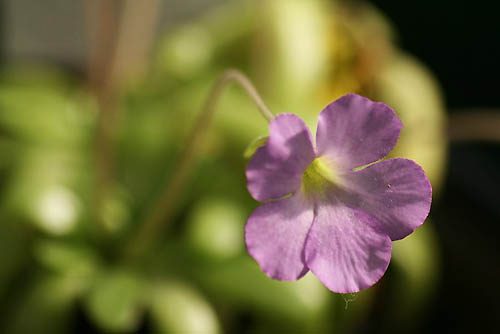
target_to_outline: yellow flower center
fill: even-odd
[[[333,186],[339,186],[341,183],[341,179],[333,164],[324,157],[319,157],[314,160],[303,173],[302,184],[303,189],[306,195],[315,197],[323,195],[327,189]]]

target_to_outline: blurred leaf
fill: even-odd
[[[33,213],[36,218],[39,225],[41,227],[48,232],[57,235],[66,234],[74,230],[78,218],[79,204],[78,200],[74,193],[65,187],[54,186],[46,188],[39,198],[36,199],[36,203],[33,209]]]
[[[88,138],[90,121],[88,112],[84,110],[82,101],[71,99],[67,96],[49,87],[26,88],[25,86],[0,86],[0,128],[15,136],[39,145],[46,144],[62,147],[70,147],[81,143]]]
[[[69,76],[63,69],[54,67],[49,67],[46,62],[43,66],[24,63],[21,65],[8,66],[0,68],[0,85],[19,86],[27,88],[36,88],[51,87],[59,91],[65,91],[71,86],[77,83],[74,77]]]
[[[381,70],[376,79],[375,86],[377,98],[391,106],[396,112],[404,124],[397,145],[391,153],[392,157],[404,157],[414,160],[423,167],[433,187],[433,193],[437,194],[444,180],[447,143],[445,136],[445,119],[444,104],[438,84],[430,72],[420,63],[412,57],[400,52],[388,63]]]
[[[123,230],[130,220],[131,214],[130,200],[127,192],[124,188],[117,185],[115,185],[109,189],[108,188],[107,194],[103,199],[102,208],[100,213],[102,221],[107,229],[107,231],[117,233]]]
[[[206,66],[213,56],[214,41],[211,38],[209,32],[201,27],[199,23],[189,25],[176,29],[175,33],[170,35],[167,41],[162,44],[159,57],[160,61],[159,64],[164,71],[178,77],[188,77],[192,76],[205,66]]]
[[[202,200],[193,208],[187,222],[187,233],[190,244],[204,257],[221,260],[235,257],[240,254],[244,250],[243,233],[243,224],[246,219],[245,214],[245,210],[235,202],[221,198],[208,198]]]
[[[96,274],[99,266],[99,258],[93,249],[80,245],[73,244],[69,242],[54,240],[44,240],[36,244],[34,250],[35,256],[46,268],[58,273],[63,274],[80,277],[87,282]]]
[[[298,105],[300,109],[305,106],[307,101],[309,108],[314,107],[310,105],[320,82],[335,63],[328,61],[328,50],[330,37],[327,13],[332,13],[330,4],[324,1],[310,0],[289,1],[285,0],[266,1],[262,9],[262,17],[264,29],[258,30],[259,36],[263,41],[265,52],[257,53],[266,74],[266,91],[271,93],[286,109]],[[298,110],[289,110],[294,113]]]
[[[6,327],[6,333],[68,333],[68,327],[75,300],[80,290],[80,281],[75,281],[72,277],[56,276],[36,277],[31,286],[24,290],[22,295],[19,300],[12,301],[10,307],[12,313],[5,323]]]
[[[116,149],[124,154],[129,154],[136,158],[145,159],[159,159],[161,155],[168,149],[175,145],[176,132],[174,130],[178,131],[179,120],[177,118],[181,116],[170,106],[170,97],[165,97],[147,96],[145,97],[131,97],[128,102],[123,111],[122,118],[118,126],[118,144]]]
[[[79,157],[67,152],[57,150],[41,149],[26,150],[17,163],[16,168],[6,185],[5,207],[9,212],[26,219],[46,232],[56,235],[70,234],[75,228],[82,213],[82,202],[70,185],[74,185],[80,176],[81,168],[83,164]]]
[[[313,275],[309,274],[297,282],[288,282],[272,280],[262,273],[257,264],[250,258],[246,257],[220,266],[215,266],[202,272],[200,282],[215,298],[240,308],[249,308],[254,312],[264,315],[286,319],[291,322],[304,326],[315,322],[327,305],[328,299],[331,294]]]
[[[212,60],[220,60],[226,67],[230,66],[231,59],[236,58],[233,53],[244,50],[241,54],[248,55],[246,51],[250,46],[246,39],[259,23],[256,19],[257,10],[254,1],[227,1],[210,10],[195,22],[190,22],[174,29],[161,41],[156,63],[161,72],[166,72],[169,77],[185,79],[196,75],[214,65]],[[241,43],[239,48],[234,47],[240,40],[245,40],[245,43]],[[235,60],[239,62],[240,58]]]
[[[22,153],[22,151],[19,146],[21,145],[14,140],[6,138],[0,138],[0,171],[6,168],[12,167],[16,161]]]
[[[152,198],[159,192],[165,178],[174,160],[172,159],[181,144],[178,134],[185,131],[184,116],[179,114],[171,105],[171,98],[162,91],[161,93],[149,92],[153,95],[140,96],[141,91],[129,97],[122,113],[120,121],[117,125],[117,135],[114,147],[116,159],[115,166],[116,182],[105,200],[103,218],[110,227],[114,227],[117,232],[128,225],[126,223],[136,210],[143,210],[150,206]]]
[[[137,275],[124,269],[116,269],[112,271],[103,273],[102,276],[97,279],[86,298],[86,307],[89,316],[101,329],[112,332],[131,332],[135,330],[140,322],[143,310],[143,300],[142,291],[144,284]]]
[[[151,291],[151,314],[156,333],[199,333],[208,334],[220,332],[220,326],[215,312],[209,302],[197,291],[192,287],[182,282],[164,281],[153,284]]]
[[[4,292],[8,287],[12,279],[28,264],[30,247],[29,239],[15,223],[2,221],[0,225],[0,296],[2,296]]]
[[[402,324],[407,323],[409,319],[415,319],[421,311],[425,310],[430,303],[436,289],[440,274],[440,256],[434,228],[429,218],[425,223],[414,232],[403,240],[394,242],[393,244],[392,259],[393,265],[396,266],[400,275],[394,285],[397,290],[395,293],[397,300],[393,303],[398,306],[392,311],[394,321],[398,321]]]

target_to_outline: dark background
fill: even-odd
[[[500,148],[498,144],[472,140],[465,142],[450,142],[449,163],[444,190],[440,198],[435,199],[431,213],[438,231],[443,253],[444,276],[438,297],[422,330],[443,332],[478,332],[482,330],[493,332],[499,330],[500,294],[497,285],[500,280],[500,248],[498,243],[500,230]],[[399,34],[398,42],[403,48],[416,56],[429,67],[437,77],[444,92],[450,119],[460,112],[477,112],[484,109],[500,115],[500,16],[500,6],[498,1],[481,0],[477,1],[396,1],[374,0],[376,5],[394,24]]]
[[[498,1],[485,0],[473,1],[434,1],[430,0],[412,1],[398,1],[374,0],[373,2],[395,25],[399,34],[399,44],[405,49],[415,55],[429,67],[439,79],[445,94],[450,109],[470,107],[499,107],[498,97],[500,93],[500,68],[499,64],[500,56],[500,6]]]

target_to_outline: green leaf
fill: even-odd
[[[29,237],[25,234],[23,230],[19,228],[18,221],[12,221],[8,222],[4,221],[0,221],[0,295],[4,295],[5,291],[9,288],[14,277],[25,268],[29,266],[30,256]]]
[[[282,282],[270,279],[261,271],[256,263],[251,258],[246,257],[220,266],[211,266],[200,274],[201,278],[200,283],[216,298],[237,308],[249,308],[261,316],[288,319],[286,322],[305,328],[314,324],[323,313],[328,303],[328,298],[333,295],[310,273],[297,282]]]
[[[150,296],[151,316],[157,333],[198,333],[211,334],[220,332],[220,326],[215,312],[209,303],[197,290],[185,283],[176,281],[164,281],[153,285]]]
[[[9,309],[13,310],[2,325],[0,331],[7,333],[66,333],[70,332],[68,327],[73,304],[80,291],[80,282],[71,277],[67,277],[51,275],[49,276],[35,277],[32,284],[24,289],[22,296],[10,302]],[[4,325],[6,330],[3,331]]]
[[[73,186],[80,177],[80,173],[84,165],[83,160],[69,152],[45,148],[33,148],[23,152],[23,156],[18,162],[4,190],[6,194],[4,204],[7,211],[16,216],[20,216],[49,234],[59,235],[69,234],[75,231],[83,213],[81,197],[75,191]]]
[[[79,100],[50,87],[27,88],[23,86],[14,86],[0,85],[0,125],[10,134],[27,142],[39,145],[49,145],[53,147],[73,148],[84,144],[90,134],[89,130],[93,120],[89,115],[84,99]]]
[[[382,67],[380,72],[376,77],[375,85],[378,99],[391,106],[396,111],[404,126],[396,146],[388,157],[404,157],[413,160],[423,167],[433,187],[433,195],[438,193],[444,181],[444,175],[446,163],[446,147],[448,142],[446,138],[446,116],[443,98],[438,84],[433,76],[420,62],[405,53],[396,53],[388,64]]]
[[[130,332],[138,328],[143,309],[142,291],[143,283],[138,276],[131,272],[119,269],[104,274],[97,279],[86,299],[86,308],[90,317],[96,325],[104,330],[112,332]]]
[[[92,249],[82,245],[77,245],[66,242],[53,240],[44,240],[35,245],[35,256],[43,266],[55,272],[84,278],[88,280],[91,277],[96,274],[99,266],[99,259],[97,255]]]
[[[189,243],[204,257],[208,257],[222,260],[232,258],[241,254],[244,249],[244,244],[242,236],[243,226],[246,219],[245,209],[233,201],[221,198],[209,198],[201,201],[193,209],[188,221],[187,228],[187,232]]]
[[[440,274],[440,263],[437,237],[431,221],[428,220],[414,232],[403,240],[394,242],[392,253],[392,262],[395,269],[395,278],[394,283],[397,301],[395,299],[392,305],[398,305],[391,314],[393,314],[393,321],[403,324],[407,324],[409,319],[416,316],[421,312],[425,310],[435,294]]]

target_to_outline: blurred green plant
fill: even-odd
[[[420,313],[433,298],[432,292],[439,277],[438,246],[429,221],[404,243],[394,245],[393,260],[388,277],[345,307],[344,299],[329,292],[311,274],[297,282],[275,282],[263,275],[244,250],[243,227],[249,213],[256,205],[246,193],[242,153],[250,143],[267,132],[265,122],[255,116],[255,106],[240,89],[228,88],[218,106],[212,129],[208,131],[183,193],[176,198],[177,206],[167,230],[158,231],[158,239],[141,257],[131,260],[122,255],[167,184],[168,176],[175,174],[176,161],[209,90],[218,74],[228,67],[236,67],[248,73],[275,114],[284,111],[298,113],[312,127],[319,110],[330,101],[350,90],[393,105],[405,126],[393,155],[412,158],[424,167],[438,196],[443,177],[446,143],[443,137],[443,104],[438,86],[422,65],[393,46],[394,31],[382,15],[369,5],[312,0],[291,2],[282,0],[269,2],[231,1],[167,32],[158,45],[148,78],[124,89],[117,102],[119,112],[112,142],[113,178],[97,213],[95,205],[95,144],[99,108],[96,98],[77,78],[54,69],[24,66],[3,68],[0,78],[0,281],[0,331],[6,333],[92,331],[124,333],[141,332],[199,332],[208,333],[249,331],[268,332],[314,332],[355,330],[376,304],[379,293],[396,290],[394,303],[387,305],[389,313],[396,314],[404,329],[411,327],[406,317]],[[95,225],[96,216],[104,222],[105,232]]]

